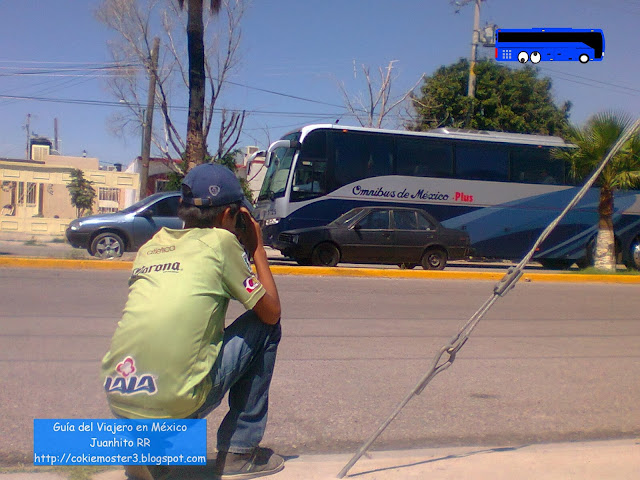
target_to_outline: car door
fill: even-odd
[[[387,262],[392,256],[391,251],[393,243],[393,232],[390,227],[390,209],[377,209],[371,211],[358,221],[352,228],[350,232],[349,240],[343,248],[343,253],[344,261],[348,261],[368,263],[373,262]]]
[[[399,209],[393,211],[395,253],[398,255],[394,260],[398,262],[419,263],[425,246],[431,243],[436,232],[436,226],[421,214],[413,210],[403,210]]]
[[[138,248],[145,243],[158,231],[163,227],[175,229],[183,228],[183,221],[178,218],[177,213],[179,202],[179,196],[176,195],[160,199],[156,202],[148,206],[145,210],[140,212],[135,216],[133,230],[134,243]]]

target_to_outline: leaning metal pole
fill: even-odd
[[[474,328],[499,297],[504,296],[509,290],[513,288],[523,273],[524,267],[531,259],[539,246],[572,208],[580,201],[599,176],[609,161],[627,141],[640,127],[640,118],[624,132],[592,174],[590,178],[554,221],[543,231],[530,250],[516,267],[511,267],[502,279],[495,285],[493,293],[485,302],[470,318],[458,333],[444,346],[436,354],[429,370],[424,376],[399,404],[388,418],[383,422],[372,436],[365,442],[351,459],[338,474],[337,478],[343,478],[395,418],[412,397],[420,394],[431,380],[439,373],[447,369],[454,362],[456,354],[468,339]]]

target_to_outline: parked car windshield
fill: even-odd
[[[349,225],[360,212],[362,212],[363,208],[356,208],[345,213],[330,223],[329,225]]]
[[[166,192],[159,193],[153,194],[143,199],[120,211],[120,213],[126,213],[124,214],[132,213],[153,203],[167,194]]]

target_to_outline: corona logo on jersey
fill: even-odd
[[[151,396],[157,392],[156,380],[154,376],[150,374],[134,375],[137,371],[134,358],[128,355],[125,359],[116,366],[117,375],[106,376],[104,387],[107,394],[116,393],[124,395],[131,395],[140,393],[144,393]]]

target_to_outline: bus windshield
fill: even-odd
[[[275,149],[272,153],[271,162],[266,173],[261,190],[259,195],[258,200],[266,200],[284,196],[288,179],[292,164],[293,158],[296,150],[292,148],[282,148]],[[300,132],[297,132],[283,137],[283,140],[298,140],[300,137]]]

